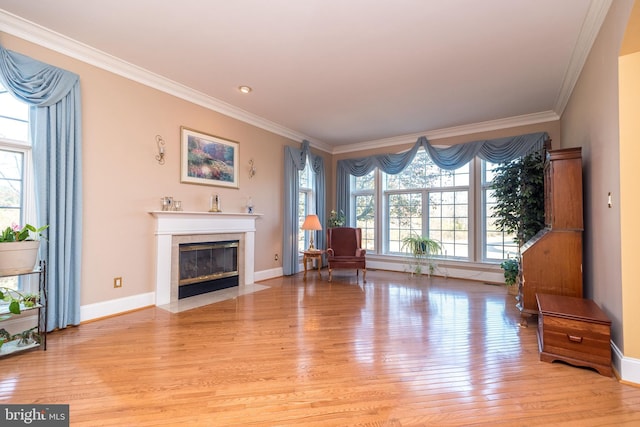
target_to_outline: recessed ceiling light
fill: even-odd
[[[252,90],[252,88],[248,86],[246,86],[242,85],[244,86],[239,86],[239,89],[241,93],[247,94],[251,92]]]

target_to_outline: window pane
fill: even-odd
[[[406,194],[389,194],[388,203],[389,233],[388,251],[392,253],[402,253],[402,240],[407,237],[413,234],[422,235],[422,195],[419,193],[408,193]]]
[[[354,191],[371,190],[375,190],[375,170],[368,174],[361,177],[354,177]]]
[[[14,223],[20,224],[22,216],[22,203],[23,189],[24,153],[0,149],[0,228],[4,229]]]
[[[3,139],[28,143],[29,129],[29,109],[26,104],[16,99],[11,95],[0,85],[0,229],[4,229],[13,224],[23,225],[25,214],[24,200],[25,196],[25,162],[27,158],[25,152],[16,150],[3,145]],[[35,292],[37,288],[31,289],[29,283],[38,282],[25,277],[12,276],[0,278],[0,286],[22,291]],[[28,150],[26,143],[24,150]]]
[[[375,218],[374,195],[357,195],[355,199],[356,227],[361,228],[362,230],[362,247],[368,250],[375,250],[374,240],[375,242]]]
[[[16,99],[0,85],[0,138],[26,142],[28,139],[28,118],[29,110],[28,105]]]
[[[453,171],[445,170],[441,169],[434,164],[424,150],[419,150],[416,155],[412,163],[405,168],[402,172],[396,175],[383,174],[383,179],[386,190],[417,189],[435,188],[459,186],[467,187],[469,184],[469,177],[470,165],[467,164],[460,168]]]
[[[432,192],[428,195],[430,204],[429,209],[430,218],[429,223],[429,237],[436,240],[440,241],[443,247],[443,255],[454,257],[469,258],[468,207],[468,191],[456,191],[454,192]],[[458,205],[459,201],[463,204]]]
[[[303,170],[299,171],[299,187],[302,189],[306,189],[311,187],[310,173],[309,162],[307,161]]]
[[[516,256],[517,252],[517,245],[515,241],[515,235],[506,233],[496,225],[496,219],[492,217],[494,211],[495,199],[491,190],[491,181],[495,175],[494,170],[498,165],[490,162],[482,161],[482,181],[483,217],[483,227],[484,241],[483,256],[485,260],[499,261]]]
[[[298,242],[298,250],[301,251],[305,250],[307,247],[306,230],[301,229],[307,214],[307,192],[299,192],[299,203],[298,216],[299,224],[298,231],[299,229]]]

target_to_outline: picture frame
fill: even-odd
[[[231,140],[208,134],[181,126],[181,182],[186,183],[233,188],[239,188],[239,143]]]

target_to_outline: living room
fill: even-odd
[[[282,276],[282,239],[284,146],[300,148],[303,137],[271,123],[253,124],[233,111],[222,112],[224,105],[213,105],[211,100],[198,99],[183,88],[163,86],[156,76],[140,76],[145,83],[133,79],[140,71],[102,57],[103,66],[93,65],[88,51],[76,47],[72,56],[65,39],[41,28],[27,25],[12,15],[1,14],[3,25],[0,41],[2,47],[80,75],[82,94],[83,215],[80,320],[86,322],[154,305],[155,258],[154,221],[149,212],[159,210],[162,196],[171,196],[180,201],[184,211],[208,211],[212,195],[219,195],[224,212],[244,212],[250,197],[256,212],[263,214],[256,222],[255,259],[255,281]],[[640,300],[634,281],[634,242],[639,233],[633,223],[635,203],[633,195],[639,172],[632,161],[637,150],[633,141],[638,132],[630,118],[638,105],[621,95],[632,94],[632,89],[623,90],[624,77],[637,70],[637,45],[621,51],[628,38],[625,32],[630,17],[637,17],[637,6],[630,0],[612,2],[561,116],[554,120],[488,130],[475,129],[465,134],[429,137],[434,145],[449,145],[543,131],[549,134],[555,148],[582,146],[584,161],[585,232],[584,261],[585,297],[594,299],[612,319],[613,365],[623,381],[640,384],[640,329],[635,325],[634,312]],[[180,127],[185,127],[239,142],[240,168],[238,189],[186,185],[180,182]],[[311,146],[312,152],[323,157],[326,169],[327,209],[335,203],[336,165],[339,160],[378,153],[401,152],[414,145],[416,138],[412,135],[357,149],[335,152],[319,143]],[[165,161],[162,165],[155,158],[158,153],[156,135],[163,137]],[[255,177],[249,178],[250,159],[255,167]],[[122,277],[122,287],[114,288],[113,279]],[[609,207],[606,199],[610,193],[613,201]]]

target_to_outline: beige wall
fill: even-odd
[[[615,0],[612,5],[587,60],[561,120],[563,141],[565,146],[583,146],[585,219],[584,260],[585,296],[594,299],[612,319],[612,339],[625,355],[637,358],[640,354],[627,354],[626,348],[630,341],[640,342],[640,334],[628,335],[625,329],[634,327],[633,322],[623,321],[622,301],[625,288],[638,284],[623,282],[621,272],[621,235],[626,232],[621,226],[620,217],[634,195],[623,191],[620,184],[621,178],[630,179],[629,183],[635,187],[640,179],[640,171],[635,164],[635,176],[621,177],[620,172],[621,151],[619,133],[618,102],[618,55],[633,0]],[[612,193],[613,207],[607,207],[607,194]],[[623,323],[625,332],[623,341]]]
[[[154,221],[148,211],[160,209],[160,197],[169,196],[182,201],[184,210],[207,211],[210,194],[220,193],[223,211],[242,212],[248,197],[252,196],[256,211],[265,215],[257,221],[255,270],[262,271],[281,267],[282,253],[283,147],[287,144],[300,147],[300,142],[290,140],[212,111],[4,33],[0,33],[0,44],[9,49],[78,74],[81,82],[83,126],[83,218],[84,224],[81,305],[86,305],[154,291]],[[184,126],[239,142],[241,172],[239,190],[180,183],[180,126]],[[157,152],[155,137],[159,133],[166,142],[166,164],[161,166],[155,159]],[[248,177],[248,161],[253,157],[257,173],[253,180]],[[113,289],[113,277],[123,277],[124,286],[120,289]],[[330,161],[327,155],[326,162],[330,173]],[[277,252],[280,261],[273,261]]]
[[[625,354],[631,357],[640,358],[640,325],[637,321],[637,310],[640,305],[640,292],[635,265],[638,261],[638,243],[640,239],[640,228],[638,224],[638,212],[640,212],[640,198],[638,194],[637,184],[640,177],[638,169],[638,159],[640,159],[640,122],[637,115],[640,110],[640,52],[620,57],[620,179],[621,183],[620,192],[624,197],[621,201],[621,230],[625,230],[621,236],[622,305],[623,337]]]

